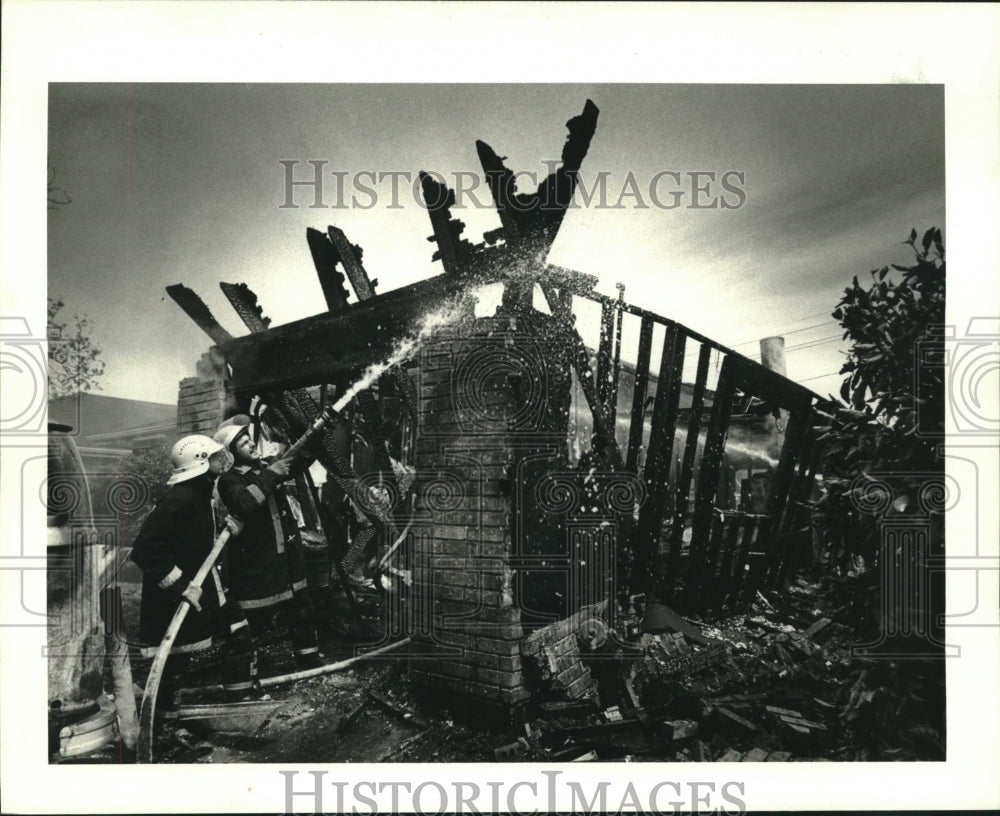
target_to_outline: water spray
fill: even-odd
[[[452,323],[462,315],[469,305],[468,295],[464,292],[455,296],[436,310],[425,315],[414,336],[401,338],[385,360],[371,364],[357,381],[351,385],[333,405],[325,407],[320,415],[299,438],[282,454],[282,458],[289,459],[294,457],[332,422],[337,418],[357,394],[367,389],[389,370],[409,359],[432,333],[442,327]]]

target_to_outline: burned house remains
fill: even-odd
[[[531,193],[516,192],[513,170],[483,141],[476,146],[502,227],[473,244],[452,212],[454,193],[429,175],[420,176],[439,276],[383,293],[365,271],[362,251],[336,226],[306,234],[325,302],[325,312],[273,327],[254,293],[243,283],[220,285],[249,332],[236,338],[221,327],[195,292],[180,284],[167,288],[171,296],[213,342],[193,377],[180,383],[177,433],[212,433],[223,419],[265,402],[271,422],[294,440],[373,365],[348,411],[370,451],[362,473],[341,433],[327,429],[319,456],[329,489],[348,496],[356,516],[350,541],[319,570],[340,579],[369,561],[386,587],[381,640],[364,645],[365,651],[408,636],[406,679],[412,684],[510,716],[535,699],[576,701],[589,695],[594,680],[580,653],[624,643],[622,616],[644,610],[641,626],[647,633],[668,631],[682,615],[708,620],[746,609],[760,590],[779,588],[791,574],[803,536],[817,453],[812,434],[813,393],[782,376],[780,341],[765,341],[764,366],[667,317],[596,291],[597,279],[545,261],[570,202],[599,117],[590,101],[569,123],[560,166]],[[304,526],[318,534],[332,523],[317,490],[299,479]],[[499,290],[495,311],[477,310],[476,296]],[[590,313],[598,317],[593,338],[582,327]]]

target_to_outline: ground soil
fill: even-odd
[[[454,697],[436,697],[406,682],[406,647],[325,675],[266,689],[271,699],[255,713],[222,726],[206,718],[189,718],[156,732],[156,763],[307,763],[561,761],[819,761],[873,759],[944,759],[943,725],[928,726],[926,713],[939,704],[943,716],[943,679],[940,701],[927,700],[927,689],[937,686],[922,680],[917,695],[904,690],[889,661],[867,667],[850,655],[856,636],[813,585],[802,584],[787,592],[759,598],[750,610],[710,623],[694,621],[686,636],[678,632],[638,635],[640,615],[623,622],[629,641],[613,638],[592,652],[580,652],[594,679],[592,690],[583,700],[570,701],[541,690],[528,705],[506,716],[486,718],[477,704]],[[325,663],[339,662],[371,649],[385,630],[380,592],[359,588],[360,612],[354,615],[341,597],[323,608],[320,645]],[[197,654],[187,674],[182,706],[222,703],[220,651],[214,649]],[[259,636],[259,673],[264,679],[296,671],[285,629],[279,623]],[[117,746],[109,747],[74,762],[113,763],[128,761]],[[138,584],[130,584],[124,590],[126,621],[138,621]],[[149,661],[133,661],[136,698],[141,698]],[[904,673],[908,676],[925,669],[911,662]],[[939,661],[929,664],[931,673],[940,672]]]

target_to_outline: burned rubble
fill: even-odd
[[[181,708],[181,728],[158,739],[158,762],[307,762],[319,756],[330,762],[485,761],[635,761],[721,762],[858,760],[866,757],[853,723],[874,691],[864,690],[850,650],[855,634],[844,622],[846,606],[836,606],[819,585],[801,581],[785,601],[779,593],[761,593],[746,613],[708,623],[681,619],[682,631],[641,632],[645,598],[632,596],[616,631],[597,626],[591,612],[536,630],[521,646],[532,692],[530,704],[508,719],[484,721],[467,703],[447,699],[407,682],[404,665],[408,645],[374,660],[352,657],[354,641],[328,629],[322,648],[337,671],[268,687],[273,700],[236,704],[225,702],[218,685],[219,657],[211,652],[198,662]],[[280,645],[280,633],[274,632],[262,643],[261,673],[272,678],[295,671]],[[369,634],[377,634],[379,598],[375,592],[359,591]],[[108,749],[103,761],[115,761]]]

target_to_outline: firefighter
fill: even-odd
[[[255,631],[263,630],[279,613],[288,625],[296,664],[301,670],[322,666],[318,645],[315,611],[308,592],[306,563],[299,530],[284,489],[284,482],[310,465],[309,459],[300,458],[292,462],[281,457],[273,461],[262,459],[251,435],[249,425],[223,423],[214,439],[229,451],[234,460],[233,469],[221,475],[218,484],[218,493],[225,508],[244,522],[246,529],[230,550],[229,575],[232,592]]]
[[[193,608],[182,625],[166,663],[158,694],[158,718],[167,720],[177,717],[176,693],[179,681],[190,660],[192,653],[210,648],[215,637],[223,638],[223,684],[231,698],[242,699],[248,695],[262,697],[253,676],[254,663],[248,623],[236,604],[227,603],[217,563],[200,588],[191,580],[213,548],[217,525],[212,503],[214,482],[228,462],[222,446],[205,435],[188,435],[175,442],[170,455],[173,471],[167,482],[169,489],[142,524],[130,556],[143,573],[140,619],[141,654],[153,658],[181,601],[189,603]],[[242,528],[237,520],[229,516],[224,523],[236,537]]]

